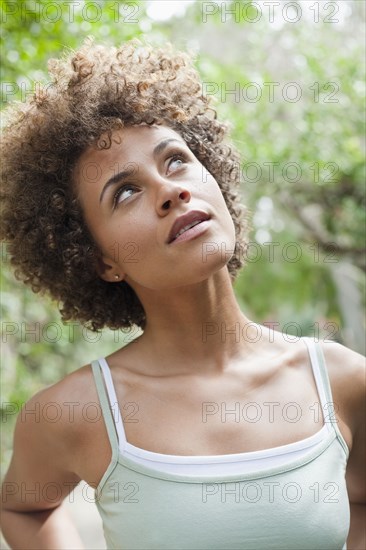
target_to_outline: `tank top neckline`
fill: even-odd
[[[233,453],[210,455],[178,455],[154,452],[133,445],[126,441],[124,447],[125,451],[132,455],[149,459],[153,461],[161,462],[182,463],[199,463],[232,462],[257,459],[280,455],[306,449],[312,447],[324,439],[329,431],[327,426],[323,424],[322,428],[312,435],[301,440],[297,441],[291,443],[255,451],[248,451],[237,453]]]
[[[111,461],[96,490],[101,489],[118,464],[128,469],[150,477],[174,482],[191,483],[214,482],[218,480],[230,482],[240,480],[249,480],[287,472],[307,464],[322,454],[337,440],[346,459],[349,455],[349,449],[335,421],[325,421],[324,406],[332,402],[332,395],[324,357],[320,346],[310,338],[304,336],[302,340],[306,343],[320,403],[322,408],[324,425],[320,430],[310,437],[297,442],[288,444],[294,449],[297,445],[304,446],[304,452],[288,453],[288,458],[280,464],[275,463],[259,470],[254,468],[251,472],[237,474],[229,471],[217,474],[209,473],[194,474],[186,472],[172,472],[159,470],[153,463],[158,464],[159,460],[174,463],[175,457],[185,465],[197,463],[200,459],[219,462],[242,461],[250,457],[249,453],[244,453],[220,455],[192,456],[172,455],[156,453],[135,447],[137,453],[142,452],[139,456],[143,456],[142,462],[137,460],[137,456],[133,456],[133,446],[126,441],[122,420],[118,405],[115,411],[117,418],[117,422],[112,418],[113,403],[118,404],[109,367],[105,359],[92,362],[92,368],[112,451]],[[281,450],[286,454],[289,446],[285,445],[276,448],[254,451],[254,453],[271,453],[274,449]]]
[[[167,460],[173,457],[196,460],[196,456],[165,455],[141,449],[144,456],[150,452],[155,460],[155,465],[145,458],[139,462],[133,457],[129,458],[129,450],[140,450],[122,439],[123,449],[118,448],[124,424],[113,421],[118,410],[113,410],[114,398],[108,391],[108,376],[104,378],[106,366],[93,360],[92,369],[112,451],[111,460],[96,489],[96,504],[102,517],[108,548],[120,548],[122,539],[128,547],[146,547],[145,541],[153,548],[177,548],[183,539],[192,548],[192,541],[201,548],[223,548],[223,541],[233,542],[236,549],[244,545],[256,549],[261,540],[272,548],[284,547],[292,548],[307,535],[308,547],[314,548],[320,540],[318,533],[322,535],[322,549],[334,536],[334,527],[338,526],[337,547],[346,549],[345,541],[349,523],[338,521],[349,510],[344,476],[348,455],[348,448],[335,422],[326,418],[324,405],[332,403],[332,395],[321,347],[312,342],[307,344],[312,357],[312,369],[322,409],[324,425],[317,433],[298,442],[269,449],[264,451],[282,450],[283,454],[279,455],[264,468],[258,467],[259,461],[249,462],[252,471],[237,470],[241,463],[223,465],[222,471],[218,471],[215,464],[200,465],[200,471],[193,465],[183,469],[183,465],[177,465],[171,471],[157,469],[166,465],[157,463],[156,458],[160,456]],[[321,489],[341,489],[342,505],[322,503],[339,501],[321,499],[315,501],[314,480]],[[207,455],[204,459],[231,459],[236,456],[245,466],[252,455],[262,451],[226,455]],[[304,446],[303,451],[289,452],[289,447]],[[161,517],[166,518],[167,530],[161,530]],[[325,521],[330,512],[332,516],[324,532]],[[307,518],[310,508],[315,513]],[[309,531],[309,521],[315,528]],[[208,539],[206,533],[212,533]]]
[[[321,441],[326,437],[326,433],[333,433],[332,422],[325,422],[324,413],[323,414],[323,426],[315,433],[310,436],[298,441],[270,448],[247,452],[211,455],[178,455],[162,453],[147,450],[129,443],[126,438],[123,422],[109,366],[105,358],[99,358],[98,362],[102,370],[107,391],[110,406],[113,411],[114,425],[118,437],[119,449],[122,456],[126,453],[139,457],[144,457],[150,460],[160,462],[184,463],[231,462],[235,462],[239,460],[248,460],[279,455],[305,449],[313,446]],[[310,359],[311,366],[322,411],[326,411],[327,398],[319,367],[319,362],[313,339],[304,336],[302,340],[306,343]]]

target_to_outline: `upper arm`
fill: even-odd
[[[60,420],[55,422],[53,417],[45,413],[49,404],[55,402],[55,395],[52,388],[46,388],[35,395],[24,405],[18,416],[15,429],[13,451],[11,462],[2,486],[2,505],[4,509],[20,512],[43,510],[51,509],[57,507],[79,482],[80,478],[70,470],[67,460],[67,437],[64,423]]]
[[[339,427],[342,433],[342,425],[350,433],[351,447],[346,472],[347,487],[350,501],[356,503],[366,502],[366,424],[365,420],[366,404],[366,380],[365,357],[339,344],[333,343],[323,343],[323,349],[326,360],[336,410],[338,414]]]

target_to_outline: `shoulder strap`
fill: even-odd
[[[315,341],[309,337],[304,337],[303,339],[307,346],[311,364],[312,369],[315,380],[320,402],[321,408],[322,406],[323,416],[326,412],[327,404],[332,402],[332,396],[328,378],[323,357],[320,355],[319,351],[321,352],[317,346]]]
[[[347,455],[349,452],[348,447],[338,427],[337,419],[335,414],[336,410],[336,405],[333,400],[330,382],[325,360],[322,348],[319,342],[315,342],[312,338],[308,337],[303,338],[307,346],[310,358],[312,368],[317,388],[320,400],[324,421],[330,431],[333,428],[339,440]]]
[[[107,431],[112,450],[112,458],[114,458],[118,455],[119,451],[119,447],[114,420],[113,419],[110,407],[101,372],[99,362],[97,361],[92,361],[91,365],[93,374],[101,407],[103,416]]]
[[[120,410],[110,369],[107,362],[105,358],[101,358],[98,360],[102,370],[111,408],[113,413],[115,426],[118,435],[119,443],[119,447],[122,453],[124,449],[126,441],[126,437],[121,412],[120,414]]]

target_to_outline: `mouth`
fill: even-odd
[[[193,236],[202,232],[197,229],[204,229],[202,228],[198,228],[193,231],[193,228],[209,220],[210,216],[206,213],[201,211],[191,211],[184,215],[177,218],[172,227],[169,234],[167,242],[169,244],[177,240],[187,240],[181,236],[183,235],[186,237]],[[208,224],[204,224],[205,227]]]

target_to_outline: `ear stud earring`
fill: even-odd
[[[117,280],[118,280],[120,276],[118,275],[120,274],[117,274],[113,277]]]

